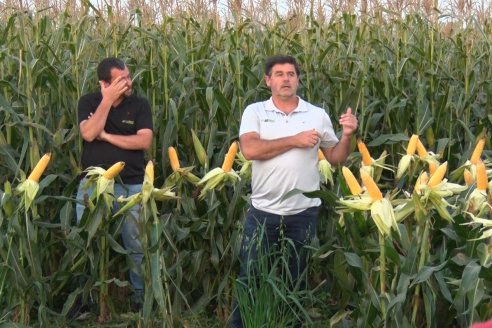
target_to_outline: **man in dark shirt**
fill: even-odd
[[[127,197],[140,191],[143,183],[145,166],[144,151],[151,147],[153,135],[152,115],[149,102],[145,99],[132,94],[132,81],[129,71],[124,62],[116,58],[105,58],[98,64],[97,71],[101,91],[81,96],[78,105],[78,116],[80,132],[83,139],[82,165],[84,170],[90,166],[99,166],[107,169],[116,162],[125,161],[125,166],[119,177],[123,184],[115,183],[114,194],[116,198],[120,196]],[[141,265],[143,253],[139,237],[139,209],[136,205],[124,219],[122,226],[122,237],[125,248],[129,251],[137,269]],[[85,194],[90,195],[92,190],[84,188],[84,178],[78,188],[76,209],[77,217],[77,224],[79,224],[84,211],[83,199]],[[130,281],[138,299],[142,295],[144,286],[141,274],[133,270],[130,273]],[[112,211],[117,211],[119,206],[116,202]]]

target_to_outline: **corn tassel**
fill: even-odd
[[[343,166],[342,169],[342,173],[349,188],[349,189],[354,196],[360,195],[362,193],[362,189],[360,185],[351,171],[347,167]]]
[[[170,146],[168,149],[168,155],[171,167],[174,173],[180,169],[180,165],[176,150],[174,147]]]
[[[447,170],[447,162],[445,162],[439,166],[429,180],[428,185],[431,188],[437,186],[442,181]]]
[[[419,139],[418,135],[414,134],[410,139],[408,144],[407,149],[406,151],[407,155],[414,155],[417,147],[417,143]]]
[[[485,166],[483,162],[479,160],[476,166],[477,184],[477,189],[480,191],[486,191],[488,184],[488,179]]]
[[[383,199],[383,196],[379,188],[375,182],[370,175],[365,172],[365,170],[360,170],[360,172],[361,178],[369,194],[374,201],[381,200]]]
[[[229,148],[229,149],[224,159],[222,167],[223,171],[227,173],[227,172],[231,171],[236,155],[238,148],[238,144],[237,142],[233,142]]]
[[[420,158],[423,159],[428,155],[428,153],[425,147],[420,140],[421,139],[417,139],[417,144],[416,146],[417,152]]]
[[[38,162],[33,170],[27,179],[32,181],[39,182],[39,180],[41,176],[44,172],[49,162],[51,157],[51,153],[47,153],[42,156],[42,157]]]
[[[373,159],[372,159],[368,150],[366,146],[362,140],[361,139],[357,139],[357,146],[362,157],[362,161],[364,165],[368,166],[372,164],[373,163]]]
[[[485,138],[481,138],[477,143],[475,148],[470,158],[470,161],[471,163],[476,165],[480,159],[482,152],[484,148],[485,142]]]
[[[110,180],[110,179],[114,179],[123,169],[125,165],[125,162],[121,161],[114,164],[108,169],[103,173],[103,177]]]
[[[466,185],[469,186],[473,184],[474,183],[474,179],[472,174],[469,170],[465,168],[464,173],[464,180]]]

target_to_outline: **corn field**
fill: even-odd
[[[492,174],[490,132],[492,128],[492,25],[486,20],[442,21],[415,13],[393,19],[345,13],[322,21],[310,15],[290,19],[278,17],[267,24],[250,18],[223,23],[190,15],[162,16],[158,24],[142,24],[142,11],[135,10],[126,20],[114,19],[109,9],[104,18],[85,11],[59,14],[55,19],[43,12],[14,11],[0,23],[0,323],[14,322],[28,326],[64,326],[118,322],[141,326],[189,327],[224,326],[231,311],[237,273],[241,231],[250,193],[249,164],[238,151],[231,173],[223,170],[220,181],[202,179],[222,164],[230,145],[237,141],[242,110],[250,103],[270,97],[262,78],[264,58],[279,53],[295,55],[302,67],[300,97],[329,111],[336,131],[340,130],[335,119],[351,106],[360,120],[357,139],[345,168],[330,167],[323,172],[333,175],[321,183],[321,190],[306,195],[322,198],[323,203],[308,273],[309,294],[274,295],[305,304],[302,316],[308,327],[463,327],[492,318],[492,273],[491,214]],[[154,142],[146,158],[153,163],[154,177],[145,176],[149,187],[141,196],[145,252],[144,269],[146,293],[142,312],[130,313],[127,254],[120,241],[118,219],[107,212],[113,200],[109,191],[94,200],[94,212],[87,213],[86,225],[75,225],[75,196],[80,174],[81,139],[77,124],[77,101],[82,94],[98,90],[95,68],[100,59],[113,55],[124,60],[132,73],[134,92],[149,99],[154,117]],[[88,319],[74,318],[70,312],[79,301],[97,304]],[[50,154],[47,168],[38,181],[30,175],[41,157]],[[180,167],[170,167],[169,148],[175,149]],[[107,317],[97,317],[101,302],[107,303]],[[101,290],[106,290],[108,298],[98,299]]]

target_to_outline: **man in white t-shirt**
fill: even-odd
[[[290,274],[294,282],[306,268],[307,256],[302,248],[309,243],[316,233],[316,228],[320,199],[306,197],[301,193],[287,198],[283,197],[293,189],[308,191],[318,190],[320,184],[317,152],[320,148],[330,163],[335,165],[343,164],[349,155],[352,136],[356,132],[358,123],[350,108],[339,118],[339,123],[342,127],[342,135],[340,141],[335,134],[330,118],[324,109],[312,105],[297,96],[300,71],[299,66],[294,57],[280,55],[268,58],[265,67],[265,81],[271,92],[271,99],[247,106],[243,114],[239,133],[241,150],[246,159],[252,160],[252,183],[251,206],[245,219],[243,242],[241,250],[241,266],[240,279],[252,273],[249,262],[256,260],[260,249],[264,252],[269,252],[274,245],[279,245],[282,239],[290,239],[295,247],[288,259]],[[242,327],[241,317],[237,306],[232,314],[231,327]],[[264,231],[264,235],[258,243],[258,234]]]

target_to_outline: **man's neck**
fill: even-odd
[[[272,100],[275,106],[280,110],[286,114],[289,114],[297,108],[299,103],[299,99],[298,96],[296,96],[290,97],[285,99],[280,97],[276,97],[272,96]]]

